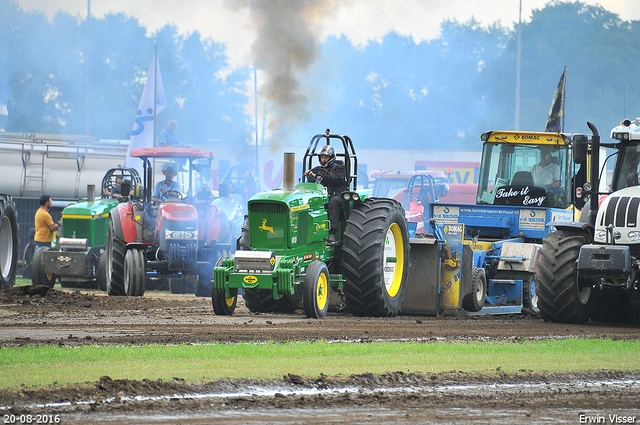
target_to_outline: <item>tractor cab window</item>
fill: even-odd
[[[631,144],[622,144],[618,160],[622,164],[619,168],[619,173],[615,176],[614,189],[619,190],[628,187],[640,185],[640,145],[635,143]]]
[[[483,162],[480,173],[480,181],[478,186],[477,203],[483,204],[566,208],[570,202],[570,179],[568,179],[568,165],[567,150],[566,146],[526,144],[496,143],[485,143],[483,150]]]

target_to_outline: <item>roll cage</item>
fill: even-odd
[[[345,165],[349,190],[355,191],[357,187],[357,173],[358,163],[356,153],[351,139],[347,135],[342,136],[330,133],[330,129],[327,129],[325,133],[313,136],[308,146],[303,159],[302,182],[306,181],[305,172],[313,168],[313,158],[318,157],[318,153],[322,146],[327,145],[333,146],[336,152],[336,159],[342,159]],[[332,141],[340,141],[342,145],[342,151],[336,149],[336,145],[331,144]]]

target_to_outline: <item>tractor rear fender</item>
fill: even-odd
[[[221,209],[214,205],[210,205],[206,211],[198,211],[199,239],[203,240],[208,245],[214,245],[218,243],[228,242],[228,229],[229,223],[226,215]]]
[[[594,230],[593,226],[589,223],[581,222],[557,221],[552,221],[547,224],[549,227],[553,226],[556,230],[573,231],[578,231],[588,235],[589,241],[593,241]]]

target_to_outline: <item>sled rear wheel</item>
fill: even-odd
[[[471,292],[464,297],[462,303],[462,307],[469,312],[477,312],[481,310],[484,305],[487,292],[487,281],[484,269],[474,267],[472,272],[471,281]]]

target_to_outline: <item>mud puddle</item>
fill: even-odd
[[[381,423],[486,423],[490,424],[583,423],[616,423],[617,418],[627,418],[632,423],[640,422],[640,408],[621,408],[613,405],[594,410],[589,402],[579,403],[595,395],[600,401],[640,386],[640,379],[634,379],[551,382],[515,382],[367,388],[356,386],[326,388],[304,387],[298,388],[276,383],[269,386],[249,386],[234,392],[224,392],[129,396],[122,394],[100,400],[91,399],[12,406],[11,411],[74,411],[76,413],[60,414],[61,423],[164,424],[172,423],[189,424],[212,423],[238,424],[268,423],[305,424],[328,423],[350,424]],[[574,407],[559,407],[555,405],[563,394]],[[449,405],[455,399],[461,406],[445,407],[439,402],[447,400]],[[507,400],[521,399],[519,408]],[[1,406],[0,413],[8,412],[8,406]]]

